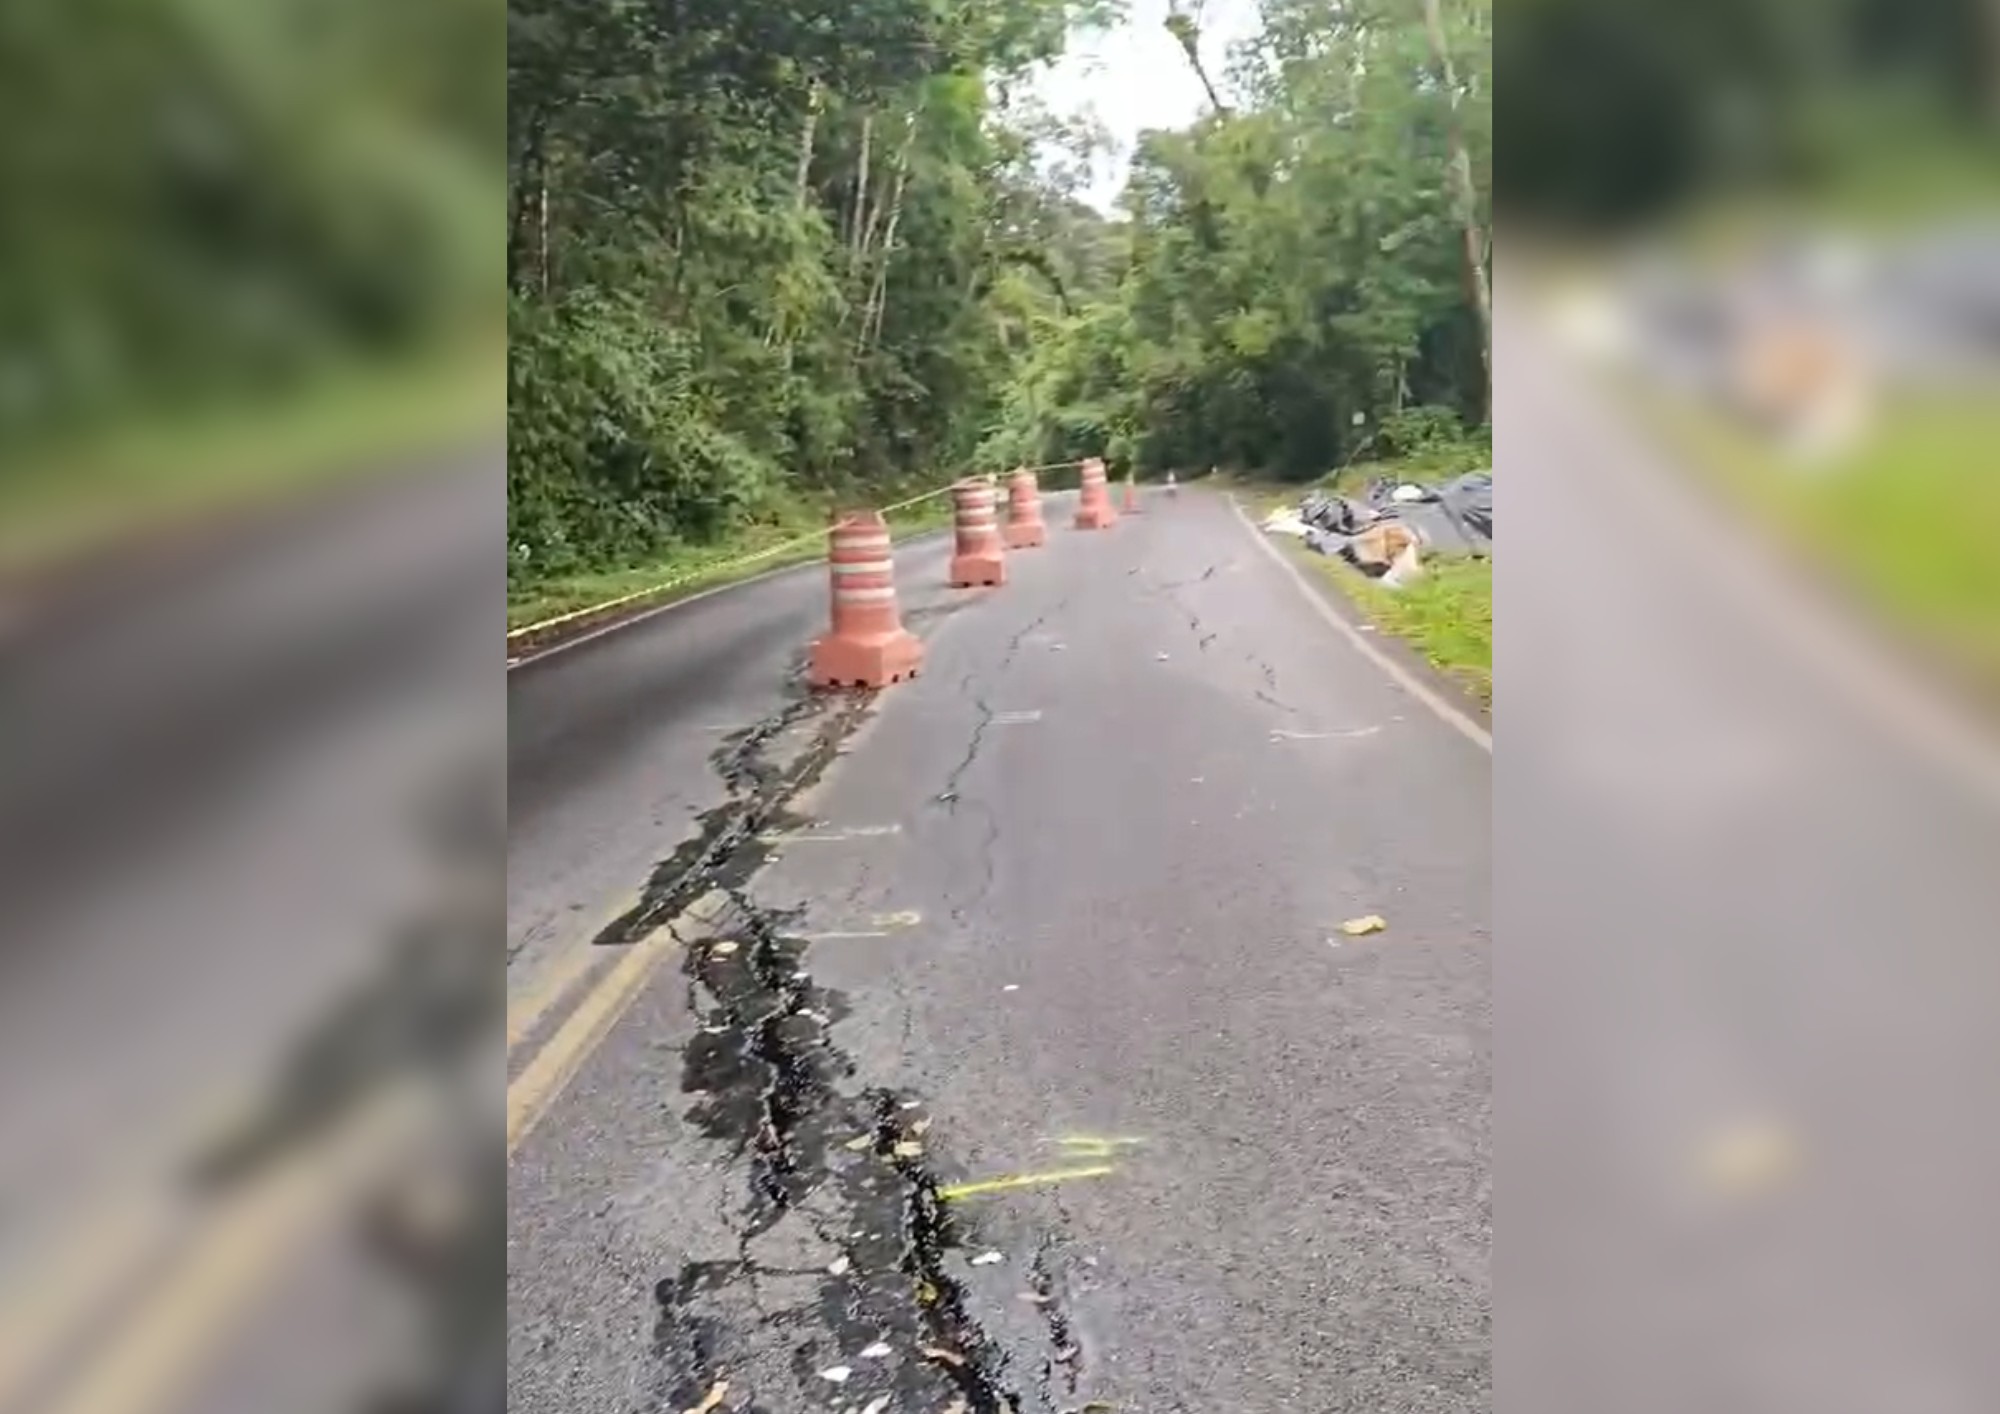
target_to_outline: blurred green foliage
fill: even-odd
[[[0,150],[8,196],[0,211],[0,455],[10,456],[138,419],[226,401],[248,405],[299,391],[333,370],[404,355],[491,316],[498,282],[504,29],[489,6],[469,0],[13,0],[0,13]]]
[[[1986,0],[1514,0],[1497,35],[1497,57],[1509,88],[1507,139],[1500,153],[1499,186],[1516,215],[1590,225],[1652,220],[1684,202],[1789,189],[1811,190],[1861,166],[1891,173],[1926,147],[1961,144],[1983,151],[1991,164],[2000,116],[2000,13]]]

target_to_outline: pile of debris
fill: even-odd
[[[1266,532],[1297,535],[1318,553],[1339,556],[1362,572],[1394,589],[1421,574],[1424,558],[1489,557],[1492,544],[1492,478],[1490,470],[1477,470],[1431,486],[1377,479],[1359,499],[1316,491],[1305,496],[1296,510],[1275,511],[1264,523]]]

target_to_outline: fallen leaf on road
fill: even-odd
[[[738,950],[739,944],[733,941],[723,940],[713,944],[710,951],[717,956],[729,956]]]
[[[867,1149],[873,1142],[873,1135],[864,1133],[856,1136],[845,1143],[844,1147],[849,1150],[858,1152]]]
[[[852,1372],[850,1367],[844,1366],[835,1366],[819,1372],[822,1378],[836,1384],[844,1384],[850,1377]]]
[[[971,1266],[982,1266],[1000,1263],[1004,1260],[1003,1254],[993,1249],[971,1258]]]
[[[888,1343],[878,1341],[861,1351],[861,1357],[867,1359],[882,1359],[891,1354],[892,1348]]]
[[[687,1411],[686,1414],[710,1414],[721,1405],[729,1387],[727,1381],[718,1381],[708,1392],[698,1405]]]
[[[895,1144],[893,1150],[894,1157],[911,1158],[920,1157],[924,1151],[922,1144],[912,1141],[903,1141]]]
[[[869,1402],[862,1410],[862,1414],[883,1414],[890,1404],[890,1396],[882,1395]]]
[[[1387,925],[1385,920],[1376,914],[1347,920],[1341,924],[1341,931],[1349,936],[1360,936],[1384,930]]]
[[[827,1269],[830,1274],[837,1276],[845,1274],[849,1269],[851,1264],[848,1256],[842,1255],[834,1260]]]
[[[964,1357],[954,1351],[932,1346],[919,1346],[919,1353],[929,1359],[957,1368],[962,1368],[965,1363]]]

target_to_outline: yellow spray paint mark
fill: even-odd
[[[1114,1137],[1087,1135],[1069,1135],[1058,1137],[1053,1142],[1073,1157],[1106,1158],[1115,1157],[1119,1151],[1142,1145],[1146,1141],[1136,1137]]]
[[[1117,1171],[1110,1164],[1054,1170],[989,1179],[941,1187],[936,1192],[941,1201],[951,1201],[988,1193],[1021,1189],[1109,1175]]]
[[[875,928],[900,928],[913,927],[919,924],[922,916],[918,911],[905,911],[872,915],[870,922]]]

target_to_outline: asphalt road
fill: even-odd
[[[725,803],[731,791],[710,760],[734,735],[775,711],[805,646],[825,625],[826,591],[824,564],[807,564],[685,602],[604,635],[527,660],[508,673],[509,753],[508,919],[510,996],[529,993],[630,902],[656,864],[700,831],[699,817]],[[900,547],[898,559],[906,596],[920,626],[926,605],[916,586],[942,578],[950,541],[930,535]]]
[[[2000,894],[2000,793],[1991,745],[1846,619],[1781,572],[1663,451],[1638,434],[1543,335],[1519,286],[1503,286],[1497,309],[1495,426],[1508,502],[1495,694],[1508,726],[1496,769],[1496,918],[1506,957],[1496,992],[1503,1191],[1497,1253],[1506,1398],[1542,1414],[1618,1410],[1990,1410],[2000,1357],[1976,1316],[2000,1298],[1991,1197],[2000,1173],[1990,1128],[2000,1037],[1992,1023]]]
[[[945,591],[940,549],[905,554],[898,587],[928,650],[924,672],[860,716],[787,690],[784,671],[820,624],[824,583],[806,573],[729,592],[516,673],[509,696],[517,778],[509,886],[528,906],[509,924],[519,961],[566,950],[553,922],[583,896],[649,890],[656,912],[713,885],[725,902],[674,946],[515,1149],[510,1166],[509,1407],[520,1412],[695,1408],[720,1381],[727,1409],[1003,1409],[1472,1410],[1488,1393],[1489,757],[1341,635],[1219,495],[1188,491],[1102,534],[1073,533],[1055,513],[1048,548],[1014,555],[1003,590]],[[662,858],[690,866],[688,808],[715,838],[750,842],[687,888],[653,870]],[[513,1068],[520,1087],[572,1029],[551,1006],[552,1041],[524,1034]],[[951,1185],[1011,1178],[1034,1182],[950,1198]],[[1339,924],[1372,912],[1387,931],[1347,938]]]

